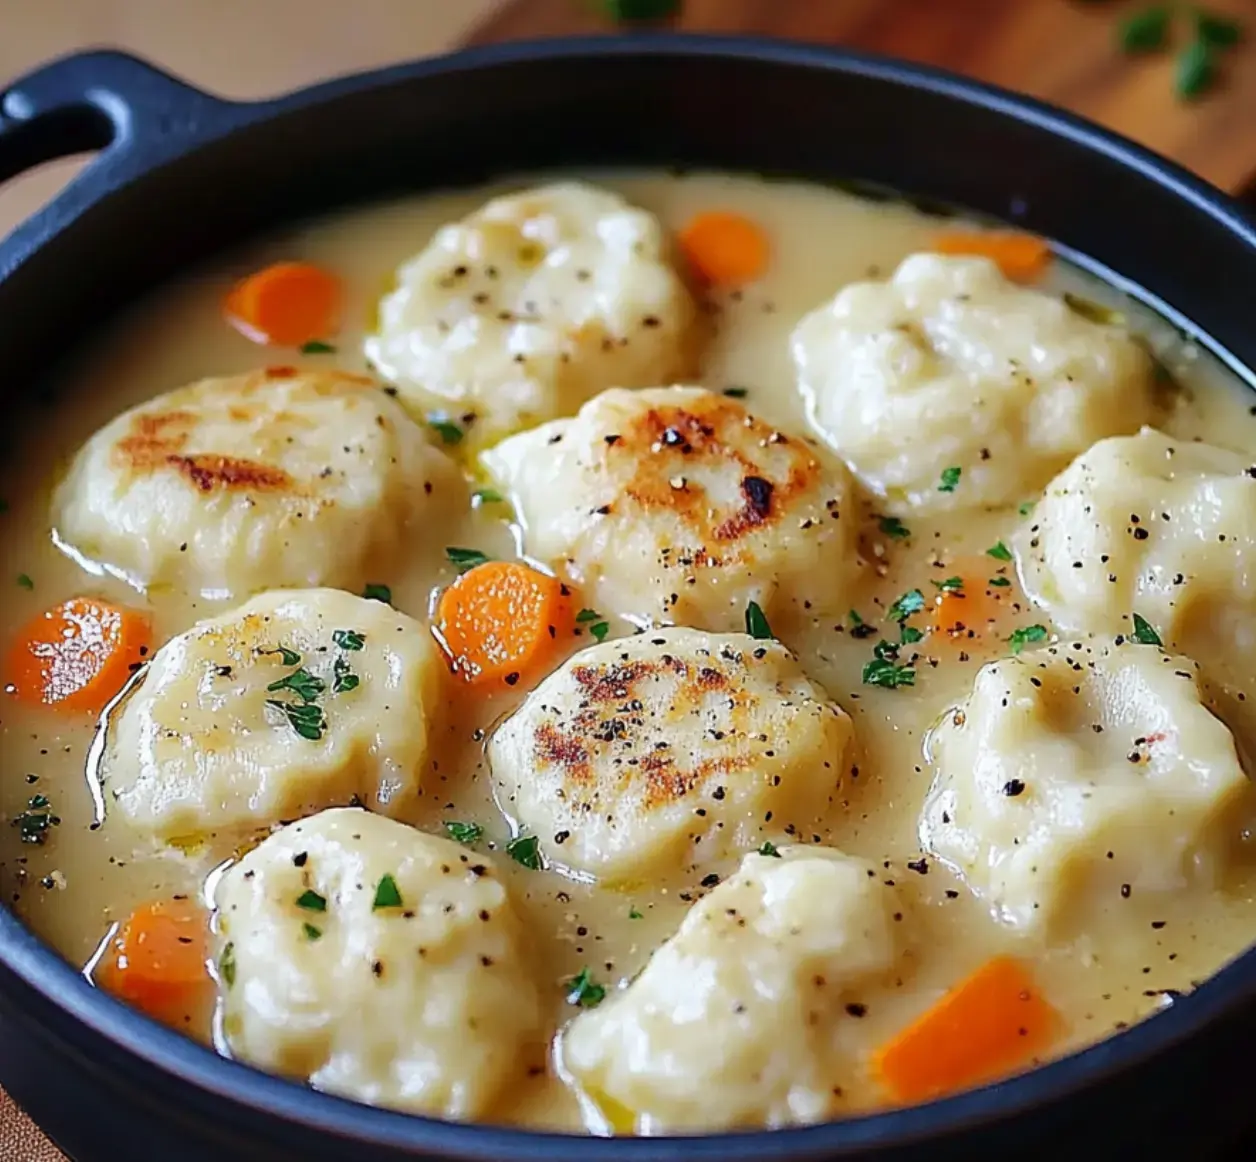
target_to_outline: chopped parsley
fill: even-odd
[[[915,685],[916,672],[914,667],[897,663],[888,659],[877,658],[865,664],[862,673],[862,680],[864,684],[891,689]]]
[[[304,668],[299,668],[286,676],[271,683],[266,688],[268,692],[292,691],[306,703],[312,703],[326,691],[326,683],[321,679]]]
[[[309,941],[313,942],[319,940],[322,935],[321,929],[307,922],[302,925],[303,933]]]
[[[1040,623],[1026,627],[1022,627],[1015,630],[1008,639],[1013,654],[1019,654],[1027,644],[1039,642],[1045,640],[1047,636],[1047,629]]]
[[[1209,12],[1202,9],[1196,9],[1194,15],[1196,36],[1199,41],[1216,48],[1228,48],[1237,45],[1242,39],[1242,25],[1240,21],[1222,14]]]
[[[461,442],[464,436],[463,430],[458,424],[440,417],[428,417],[427,422],[429,427],[439,435],[443,443],[448,446],[456,445]]]
[[[505,498],[498,490],[488,487],[484,487],[474,491],[473,497],[479,504],[500,503],[504,503]]]
[[[280,710],[297,734],[310,741],[317,741],[321,739],[327,727],[326,717],[320,707],[313,703],[293,703],[271,699],[266,704]]]
[[[220,978],[229,988],[234,985],[236,977],[236,968],[234,943],[229,941],[224,948],[218,963],[218,973]]]
[[[310,340],[303,344],[300,348],[301,353],[309,355],[318,354],[328,354],[335,353],[338,349],[333,345],[321,340]]]
[[[1243,39],[1242,22],[1225,14],[1217,14],[1183,5],[1179,14],[1175,14],[1175,5],[1154,4],[1126,16],[1117,26],[1116,37],[1119,48],[1127,55],[1143,55],[1167,50],[1174,45],[1174,25],[1185,25],[1191,39],[1176,53],[1175,92],[1181,100],[1193,99],[1208,90],[1216,79],[1219,54],[1233,48]]]
[[[403,906],[403,901],[394,877],[390,874],[386,873],[380,880],[376,887],[372,907],[372,911],[391,908],[399,908]]]
[[[1018,513],[1022,516],[1026,516],[1033,512],[1035,505],[1035,501],[1027,501],[1021,503],[1018,507]]]
[[[457,568],[459,572],[463,573],[473,568],[488,562],[490,558],[484,553],[478,549],[450,546],[445,549],[447,560]]]
[[[480,840],[483,834],[483,828],[474,822],[446,821],[444,825],[446,831],[450,838],[459,843],[470,846]]]
[[[986,555],[1000,561],[1007,562],[1012,560],[1013,556],[1011,552],[1001,540],[986,550]]]
[[[723,389],[723,394],[728,397],[738,399],[743,399],[747,397],[749,393],[747,388],[738,386],[732,386]]]
[[[962,595],[963,585],[963,579],[958,576],[952,576],[940,582],[936,581],[931,582],[940,592],[947,593],[954,593]]]
[[[35,586],[31,577],[24,573],[20,573],[17,578],[17,584],[22,588],[29,590],[33,590]]]
[[[762,856],[769,857],[781,858],[779,851],[775,845],[769,841],[765,841],[758,850],[758,854]]]
[[[258,651],[261,656],[268,656],[278,654],[283,665],[288,666],[295,666],[299,665],[302,659],[299,653],[281,645],[275,649]]]
[[[1009,587],[1011,583],[1008,578],[1001,576],[995,576],[988,579],[988,584],[993,587],[1000,588],[1005,587]]]
[[[541,855],[539,849],[539,839],[535,836],[520,836],[507,843],[506,848],[507,854],[518,863],[531,870],[539,870],[542,865]]]
[[[774,636],[766,617],[761,608],[756,602],[752,601],[748,604],[745,614],[745,622],[746,632],[753,638],[760,640],[772,640]]]
[[[49,837],[50,828],[60,825],[61,821],[60,817],[53,813],[50,800],[44,794],[36,794],[28,800],[27,808],[12,820],[12,825],[19,829],[21,843],[43,846]]]
[[[353,673],[347,661],[342,657],[337,657],[334,662],[333,669],[333,682],[332,691],[334,695],[355,690],[360,684],[359,676]]]
[[[603,641],[608,634],[611,628],[609,622],[605,621],[601,621],[590,626],[589,631],[592,636],[599,642]]]
[[[630,906],[628,917],[631,920],[637,920],[643,918],[643,914],[634,906]]]
[[[900,628],[900,639],[902,644],[913,644],[922,640],[924,636],[922,631],[914,627],[903,624]]]
[[[1162,640],[1155,628],[1135,611],[1132,615],[1134,630],[1132,637],[1137,643],[1146,645],[1163,646]]]
[[[904,539],[911,536],[910,530],[899,518],[891,516],[884,516],[879,519],[879,528],[882,533],[896,539]]]
[[[923,610],[925,606],[925,600],[922,592],[918,589],[912,589],[900,596],[890,607],[887,612],[887,620],[904,621],[909,617]]]
[[[850,633],[853,638],[860,640],[873,636],[877,633],[876,628],[867,624],[858,612],[852,608],[848,614],[851,625]]]
[[[364,588],[362,596],[366,599],[380,601],[388,604],[392,604],[392,597],[391,590],[387,585],[375,583],[367,583]]]
[[[307,889],[295,901],[297,907],[310,911],[319,912],[326,912],[327,899],[311,889]]]
[[[961,468],[957,466],[952,466],[943,469],[939,480],[938,491],[947,493],[954,492],[960,480],[962,472]]]
[[[1131,55],[1158,50],[1166,45],[1171,25],[1171,11],[1167,5],[1156,5],[1134,13],[1122,20],[1117,29],[1118,44],[1124,53]]]
[[[603,641],[610,631],[610,625],[598,611],[588,608],[584,608],[579,611],[576,618],[578,624],[594,623],[588,626],[590,634],[599,642]]]
[[[594,1008],[606,998],[606,988],[595,981],[590,970],[586,965],[578,975],[567,982],[566,1000],[568,1004],[584,1008]]]
[[[1189,100],[1205,92],[1212,84],[1216,76],[1216,62],[1212,48],[1204,39],[1197,39],[1179,53],[1176,64],[1175,85],[1177,94],[1180,98]]]
[[[354,652],[362,650],[364,646],[365,636],[358,631],[348,630],[335,630],[332,636],[333,641],[337,646],[346,651]]]

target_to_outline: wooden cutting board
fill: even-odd
[[[1128,136],[1190,168],[1222,188],[1236,193],[1256,177],[1256,4],[1251,0],[1206,0],[1208,10],[1246,18],[1249,35],[1220,58],[1220,80],[1210,92],[1193,102],[1182,102],[1174,93],[1174,52],[1131,58],[1120,52],[1116,30],[1123,17],[1147,9],[1147,2],[1060,0],[685,0],[680,15],[665,24],[686,31],[750,33],[860,48],[939,66],[1061,105]],[[481,44],[524,38],[581,33],[614,33],[621,28],[599,13],[599,0],[509,0],[471,34],[470,43]],[[1180,46],[1190,38],[1185,18],[1176,36]]]

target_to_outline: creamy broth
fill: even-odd
[[[1067,934],[1042,947],[993,921],[986,906],[936,859],[921,860],[916,823],[931,776],[921,749],[931,724],[967,695],[979,666],[1006,653],[1006,639],[1016,628],[1051,621],[1021,594],[1014,567],[984,555],[1021,521],[1015,508],[909,521],[913,535],[907,543],[882,533],[875,504],[863,501],[860,539],[870,567],[854,607],[866,622],[884,630],[887,609],[901,593],[979,566],[1012,582],[998,591],[997,629],[973,643],[920,644],[917,685],[888,691],[863,684],[860,673],[878,639],[853,636],[851,619],[827,619],[785,641],[854,721],[855,750],[829,816],[800,842],[826,843],[876,862],[903,898],[904,951],[892,982],[857,997],[862,1015],[843,1024],[847,1069],[835,1080],[850,1111],[885,1104],[865,1062],[869,1053],[999,950],[1029,956],[1044,994],[1066,1019],[1053,1055],[1096,1041],[1168,1004],[1248,946],[1256,932],[1256,885],[1243,858],[1223,891],[1118,895],[1071,919]],[[49,491],[72,455],[94,431],[126,407],[205,376],[248,371],[267,363],[368,371],[360,350],[379,296],[398,264],[424,247],[436,228],[469,212],[497,189],[414,198],[307,224],[258,244],[152,296],[96,343],[24,426],[20,451],[0,467],[0,576],[10,591],[0,610],[0,638],[7,643],[36,612],[77,593],[94,594],[151,611],[157,643],[233,605],[167,592],[140,595],[118,579],[91,574],[52,544],[49,526]],[[830,189],[715,175],[609,175],[596,179],[675,228],[712,204],[742,211],[766,227],[774,251],[767,275],[741,293],[712,295],[707,306],[715,329],[697,381],[714,389],[744,387],[746,407],[788,432],[807,432],[789,352],[789,335],[799,319],[850,281],[888,276],[906,255],[927,248],[939,222],[901,204],[867,202]],[[179,893],[208,898],[224,866],[240,853],[214,842],[186,851],[139,855],[124,822],[106,812],[86,760],[97,727],[93,716],[24,707],[0,696],[0,811],[13,821],[35,793],[47,795],[61,821],[44,845],[22,844],[16,827],[0,829],[4,897],[31,927],[74,964],[90,967],[120,921],[145,900]],[[433,717],[437,740],[409,823],[439,833],[451,819],[482,824],[536,947],[554,1031],[573,1016],[564,984],[586,967],[607,987],[630,980],[705,890],[684,875],[634,891],[615,891],[516,865],[503,850],[512,828],[493,798],[484,764],[484,737],[523,699],[523,692],[471,697],[451,687]],[[223,324],[218,304],[238,276],[288,257],[319,263],[345,279],[347,309],[334,356],[263,350]],[[1219,365],[1178,341],[1166,325],[1109,288],[1057,262],[1043,289],[1075,291],[1125,311],[1185,386],[1160,427],[1171,434],[1256,454],[1256,425],[1247,398]],[[518,538],[504,506],[470,508],[445,541],[415,544],[407,567],[375,578],[390,587],[396,607],[426,622],[437,593],[457,575],[445,558],[446,543],[478,548],[495,557],[515,556]],[[604,1129],[563,1083],[553,1062],[538,1054],[494,1113],[494,1121],[568,1129]],[[1243,752],[1251,749],[1243,704],[1256,694],[1256,676],[1215,671],[1198,659]],[[213,1041],[212,1015],[198,1011],[184,1021],[191,1036]],[[617,621],[611,633],[631,635],[633,626]]]

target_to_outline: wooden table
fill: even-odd
[[[1221,81],[1206,97],[1185,104],[1174,95],[1172,52],[1132,59],[1122,54],[1115,40],[1120,18],[1147,8],[1146,0],[1129,3],[1073,0],[685,0],[681,15],[666,24],[685,31],[755,33],[865,49],[943,67],[1061,105],[1120,132],[1177,161],[1232,193],[1256,177],[1256,5],[1250,0],[1207,0],[1207,9],[1247,18],[1250,37],[1223,57]],[[591,0],[508,0],[471,35],[472,44],[575,33],[611,33],[617,30]]]

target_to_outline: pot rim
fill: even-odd
[[[1089,1047],[1009,1079],[921,1105],[862,1114],[821,1125],[675,1138],[601,1138],[441,1120],[367,1105],[320,1092],[229,1059],[158,1024],[94,988],[82,973],[36,937],[5,905],[0,905],[0,963],[52,1006],[126,1054],[214,1098],[342,1141],[402,1151],[422,1149],[469,1162],[490,1162],[505,1157],[527,1162],[593,1158],[614,1162],[678,1159],[728,1162],[850,1158],[871,1147],[903,1146],[978,1126],[1005,1122],[1038,1107],[1057,1104],[1080,1090],[1174,1049],[1256,999],[1256,944],[1167,1009]],[[564,37],[479,47],[338,78],[244,107],[253,111],[241,129],[353,93],[445,74],[591,57],[720,58],[860,76],[988,110],[1116,162],[1218,222],[1237,244],[1256,251],[1256,227],[1229,196],[1178,166],[1119,135],[1042,102],[930,67],[862,52],[759,37],[672,33],[642,33],[612,37]],[[213,134],[193,142],[189,152],[208,144]],[[176,160],[168,156],[144,174]]]

